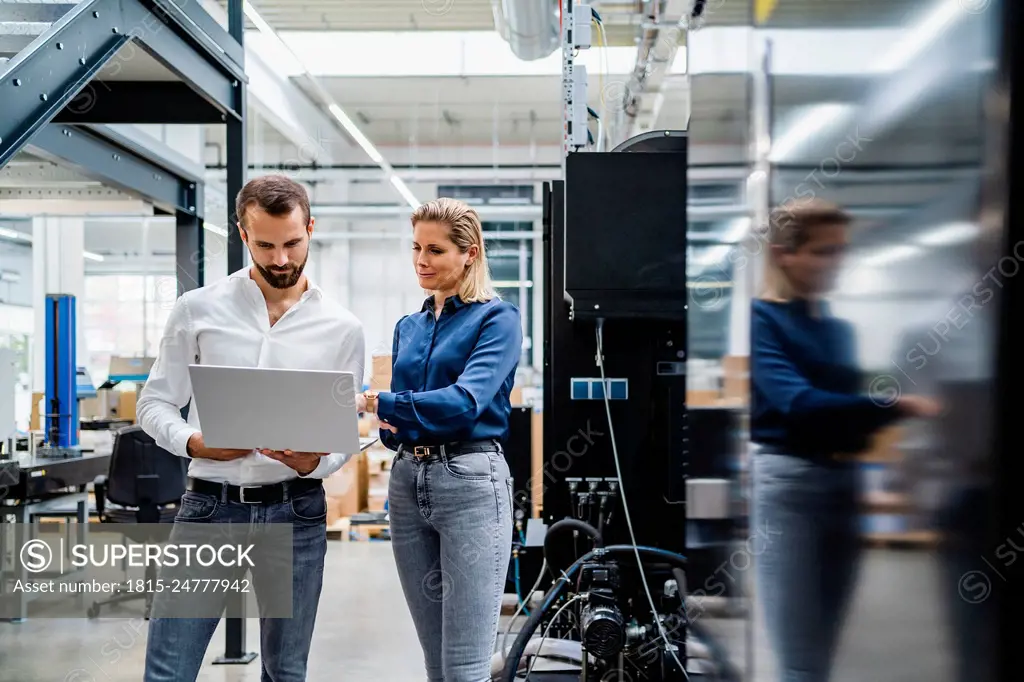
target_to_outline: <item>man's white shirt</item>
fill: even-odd
[[[246,268],[204,287],[187,292],[177,299],[163,335],[158,354],[136,406],[139,423],[161,448],[187,458],[186,443],[201,427],[198,412],[190,406],[187,422],[181,418],[181,409],[190,403],[192,392],[188,366],[194,364],[342,371],[354,373],[357,394],[362,388],[365,342],[362,324],[350,311],[328,299],[311,280],[302,297],[271,327],[265,298]],[[244,457],[229,461],[191,458],[188,475],[196,478],[247,486],[275,483],[300,476],[284,464],[255,451]],[[351,454],[332,454],[322,457],[319,466],[306,478],[325,478],[343,466]],[[262,398],[272,402],[277,398],[268,394]]]

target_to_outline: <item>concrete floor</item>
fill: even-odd
[[[331,543],[328,554],[326,582],[311,653],[309,681],[344,679],[350,682],[410,682],[422,679],[422,659],[397,579],[390,547],[385,543]],[[912,552],[873,551],[865,567],[834,682],[861,682],[875,679],[890,682],[944,682],[952,680],[934,563],[927,555]],[[31,619],[21,624],[0,623],[0,682],[139,682],[142,674],[145,649],[146,621],[131,618],[141,612],[135,603],[124,607],[125,618],[101,618],[95,621]],[[203,682],[257,682],[261,673],[258,660],[246,666],[215,666],[211,661],[223,651],[223,631],[217,631],[200,678]],[[721,636],[743,668],[748,655],[744,621],[708,621]],[[754,645],[755,672],[750,682],[773,682],[771,657],[756,625]],[[258,651],[258,622],[251,621],[247,631],[250,651]]]

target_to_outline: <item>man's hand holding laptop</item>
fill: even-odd
[[[228,461],[240,458],[245,456],[251,454],[252,450],[248,449],[231,449],[207,448],[204,443],[203,438],[201,433],[197,432],[190,437],[187,443],[186,449],[190,457],[200,459],[208,459],[222,461]]]
[[[281,462],[302,475],[307,475],[317,468],[321,457],[330,453],[317,453],[295,452],[290,450],[280,451],[260,449],[260,453],[270,458]],[[210,448],[206,447],[203,440],[202,434],[197,432],[190,437],[187,446],[187,451],[191,457],[199,459],[208,459],[220,461],[229,461],[250,455],[253,451],[252,449],[232,449]]]
[[[283,463],[297,472],[301,475],[307,475],[313,472],[319,464],[320,458],[330,453],[318,453],[294,452],[290,450],[279,451],[264,449],[260,449],[259,453]]]

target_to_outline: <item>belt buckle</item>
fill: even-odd
[[[246,504],[258,504],[259,502],[255,500],[251,501],[247,500],[245,494],[246,490],[257,490],[260,488],[257,486],[241,486],[239,491],[240,493],[240,502]]]
[[[429,455],[429,450],[428,446],[414,446],[413,451],[414,457],[419,458],[425,457]]]

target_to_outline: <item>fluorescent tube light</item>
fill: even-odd
[[[906,31],[903,38],[873,66],[875,71],[891,72],[900,70],[931,45],[950,25],[970,14],[964,8],[963,0],[942,0],[924,20]],[[825,130],[839,123],[855,110],[851,105],[824,104],[812,108],[807,114],[792,122],[777,145],[773,143],[769,158],[775,162],[782,161],[793,154],[799,147]]]
[[[204,221],[204,229],[212,233],[224,238],[228,238],[228,233],[226,229],[217,225],[210,223]]]
[[[17,239],[32,242],[32,238],[31,234],[25,233],[10,229],[0,227],[0,238]]]
[[[367,154],[373,162],[378,164],[386,175],[390,176],[392,183],[407,202],[415,209],[420,203],[400,180],[397,185],[394,181],[393,169],[375,147],[325,89],[309,69],[288,45],[284,42],[273,28],[266,22],[249,2],[243,2],[245,14],[261,32],[265,36],[283,53],[300,65],[303,74],[307,77],[314,87],[320,100],[345,130]]]
[[[372,143],[371,143],[342,109],[336,103],[332,103],[327,107],[331,113],[375,163],[381,164],[383,160],[382,156]]]
[[[900,245],[882,249],[864,258],[862,263],[869,267],[878,267],[907,259],[916,255],[921,252],[920,248],[909,245]]]
[[[966,242],[974,238],[979,233],[979,225],[965,222],[963,223],[952,223],[926,232],[914,240],[918,243],[927,246],[943,246]]]
[[[407,202],[412,209],[417,209],[420,205],[415,196],[411,192],[399,176],[392,174],[389,179],[391,183]]]

